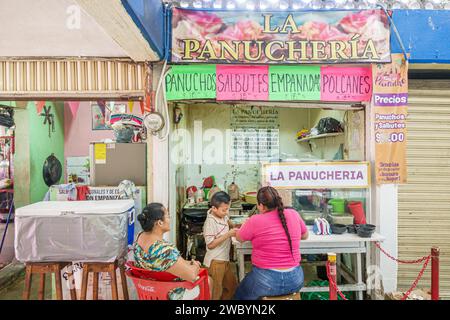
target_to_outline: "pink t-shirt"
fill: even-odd
[[[290,236],[292,241],[293,255],[291,253],[288,239],[278,214],[277,210],[255,215],[248,219],[237,232],[238,236],[243,240],[252,242],[252,264],[259,268],[269,269],[286,268],[294,267],[299,265],[301,259],[299,246],[300,246],[301,235],[307,231],[306,225],[298,213],[293,209],[285,209],[284,211]]]

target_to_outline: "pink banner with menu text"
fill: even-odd
[[[268,70],[268,66],[239,66],[217,65],[216,72],[216,82],[217,100],[269,100]]]
[[[321,68],[321,101],[370,101],[372,94],[372,71],[371,67],[331,67],[325,66]]]

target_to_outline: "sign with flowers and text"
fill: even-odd
[[[377,184],[405,184],[407,181],[407,126],[408,82],[408,63],[403,54],[392,54],[392,63],[386,64],[379,64],[373,65],[373,77],[374,81],[372,114],[375,146],[375,171]]]
[[[171,63],[212,63],[225,64],[230,63],[261,64],[348,63],[390,63],[390,32],[387,14],[382,10],[376,10],[280,12],[258,12],[184,9],[174,7],[172,17],[172,50]]]

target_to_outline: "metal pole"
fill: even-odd
[[[335,288],[332,284],[332,280],[337,286],[336,267],[336,254],[334,253],[328,253],[328,260],[330,272],[329,287],[329,300],[337,300],[337,292]]]
[[[432,247],[431,252],[431,299],[434,300],[439,300],[439,261],[440,249],[437,247]]]
[[[5,229],[3,234],[0,246],[0,254],[2,251],[3,247],[7,233],[13,209],[14,203],[12,199],[11,201],[9,211],[7,218],[7,220],[5,225]]]

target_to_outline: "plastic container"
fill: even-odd
[[[202,203],[204,201],[203,190],[199,189],[196,193],[196,203]]]
[[[357,225],[348,225],[347,228],[348,233],[356,234],[357,233],[357,229],[358,229]]]
[[[255,191],[250,191],[252,192],[247,192],[244,194],[245,198],[245,202],[256,205],[257,203],[257,192]]]
[[[361,201],[352,201],[348,203],[348,208],[351,214],[354,216],[355,220],[355,224],[364,224],[366,223],[365,212]]]
[[[211,188],[203,188],[204,195],[204,199],[205,201],[209,200],[209,193]]]
[[[342,234],[346,232],[347,230],[347,229],[346,225],[340,224],[331,224],[330,227],[333,235],[334,234]]]
[[[368,230],[373,230],[373,232],[376,228],[376,226],[371,224],[361,224],[360,227],[361,228]]]
[[[328,215],[328,220],[331,222],[329,223],[338,224],[350,225],[354,223],[354,216],[350,214],[345,214],[341,215],[336,215],[338,216],[332,215]]]
[[[208,280],[208,274],[207,269],[201,269],[199,275],[199,279],[194,282],[186,281],[174,281],[177,277],[167,272],[156,272],[136,267],[133,262],[127,262],[126,276],[132,280],[135,286],[139,300],[169,300],[168,295],[171,290],[178,288],[192,289],[199,285],[200,291],[200,295],[194,300],[210,300],[210,294]]]
[[[306,225],[312,225],[314,224],[314,220],[318,218],[321,218],[322,214],[320,211],[301,211],[299,212]]]
[[[194,186],[187,188],[187,196],[188,204],[192,205],[196,203],[196,196],[197,188]]]
[[[336,215],[340,215],[345,213],[345,206],[346,200],[344,199],[330,199],[327,204],[331,204],[333,208],[333,214]]]
[[[374,232],[374,230],[369,229],[362,227],[357,230],[357,233],[360,238],[361,237],[366,238],[370,238]]]

